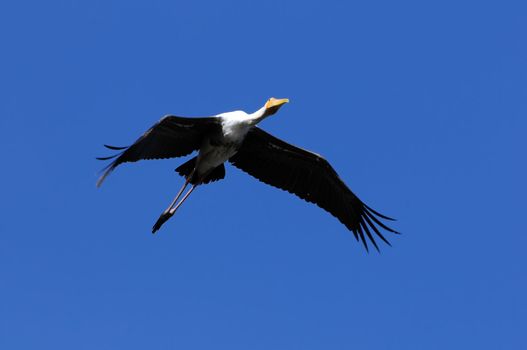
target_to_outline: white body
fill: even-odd
[[[243,111],[236,111],[224,113],[216,116],[221,120],[222,129],[222,133],[217,140],[206,139],[200,149],[198,154],[196,171],[198,175],[205,174],[222,164],[234,155],[250,129],[263,118],[265,109],[263,108],[254,113],[249,114]]]

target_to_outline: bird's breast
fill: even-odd
[[[222,117],[222,128],[213,134],[210,134],[201,146],[198,157],[198,173],[204,173],[222,164],[233,156],[238,150],[244,139],[251,127],[244,119],[240,118],[235,114],[230,113],[228,117]]]
[[[205,141],[200,149],[198,157],[198,173],[205,173],[210,170],[213,169],[222,164],[232,157],[236,153],[238,149],[240,144],[236,142],[228,142],[224,139],[218,139],[212,138]]]

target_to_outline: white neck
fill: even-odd
[[[268,116],[266,113],[266,109],[265,106],[255,112],[250,114],[249,113],[248,119],[249,123],[254,126],[260,122]]]

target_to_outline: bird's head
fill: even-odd
[[[273,97],[272,97],[267,100],[267,101],[264,107],[265,107],[265,116],[269,116],[275,114],[280,108],[284,104],[289,102],[289,99],[286,98],[282,99],[277,99]]]

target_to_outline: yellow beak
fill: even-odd
[[[278,107],[284,104],[289,102],[289,99],[286,98],[282,99],[277,99],[272,97],[266,102],[265,107],[267,109],[274,107]]]

